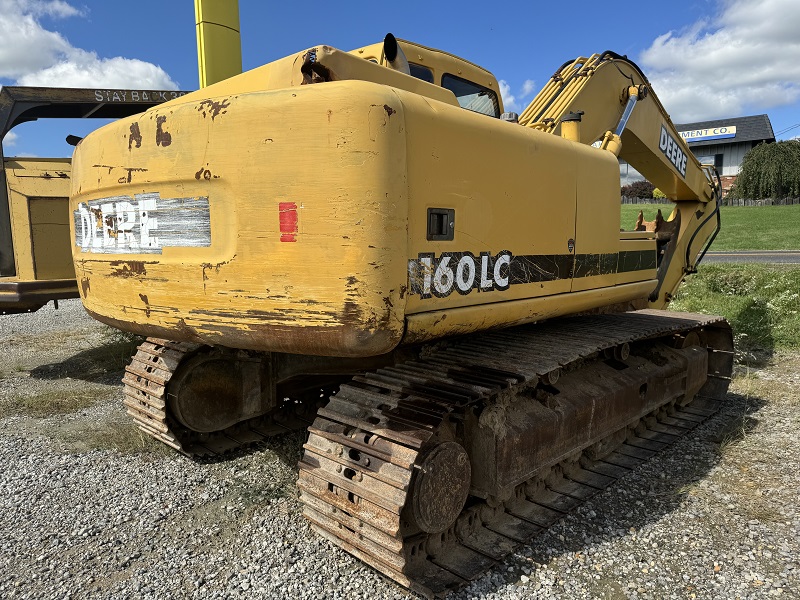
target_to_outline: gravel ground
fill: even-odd
[[[119,377],[126,343],[89,318],[78,301],[66,301],[57,312],[51,305],[32,315],[0,316],[0,598],[210,598],[263,597],[300,598],[407,598],[409,594],[312,533],[302,517],[294,489],[295,467],[303,443],[301,434],[278,437],[258,451],[214,464],[196,464],[143,439],[123,415]],[[733,598],[800,597],[800,530],[797,432],[800,418],[800,355],[773,356],[772,366],[740,370],[723,411],[691,434],[597,496],[452,598]]]

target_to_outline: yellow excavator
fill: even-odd
[[[663,311],[719,229],[719,182],[690,153],[638,66],[611,51],[566,62],[519,117],[504,113],[497,80],[486,70],[457,56],[389,36],[382,42],[346,53],[320,44],[96,130],[78,144],[74,155],[71,202],[74,263],[84,306],[97,320],[147,337],[125,372],[125,405],[139,428],[188,456],[220,455],[297,427],[309,427],[298,482],[305,515],[320,534],[401,584],[429,596],[444,593],[476,577],[583,501],[708,417],[727,390],[733,362],[731,329],[721,317]],[[658,231],[619,231],[619,156],[629,162],[674,201],[674,211]]]
[[[50,301],[57,303],[59,299],[79,297],[70,248],[71,244],[69,224],[71,213],[68,206],[71,167],[69,158],[5,157],[5,147],[0,143],[0,246],[0,315],[36,311]],[[186,92],[139,89],[92,89],[3,86],[0,90],[0,141],[18,124],[45,119],[118,118],[138,113],[161,102],[176,98]],[[76,136],[69,136],[68,140],[77,140]]]

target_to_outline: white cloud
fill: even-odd
[[[675,123],[744,115],[777,106],[792,104],[800,98],[800,3],[795,0],[720,0],[720,12],[715,18],[700,20],[681,32],[672,31],[658,37],[642,54],[639,61],[659,97]]]
[[[65,55],[71,48],[68,42],[58,33],[45,30],[32,14],[21,14],[7,11],[3,3],[0,7],[0,77],[11,78],[16,78],[28,73],[33,72],[53,64],[61,55]]]
[[[535,82],[529,79],[524,82],[518,94],[512,94],[511,87],[504,79],[499,81],[500,90],[505,110],[509,112],[520,112],[523,107],[519,102],[525,99],[535,91]]]
[[[58,32],[46,29],[40,22],[41,17],[62,18],[84,16],[84,12],[62,0],[0,0],[0,77],[15,79],[17,84],[59,87],[113,87],[120,88],[143,87],[162,89],[177,89],[177,85],[162,68],[156,65],[139,60],[120,57],[101,58],[94,52],[74,47]]]
[[[7,132],[3,140],[3,146],[11,146],[15,145],[16,141],[18,138],[17,134],[13,132]]]
[[[68,60],[64,60],[44,69],[20,77],[17,84],[29,86],[102,87],[127,89],[132,87],[158,89],[177,89],[177,84],[158,66],[136,59],[129,59],[118,57],[107,59],[100,59],[96,53],[73,48]]]
[[[501,96],[503,101],[504,110],[507,112],[514,112],[519,111],[519,105],[517,104],[515,96],[511,92],[510,85],[504,80],[500,80],[499,82]]]
[[[535,81],[528,79],[523,84],[521,93],[521,97],[525,98],[537,91]]]
[[[68,2],[61,0],[0,0],[0,10],[4,13],[19,13],[30,14],[37,17],[42,16],[48,16],[56,18],[64,18],[74,16],[82,16],[84,11],[72,6]]]

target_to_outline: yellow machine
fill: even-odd
[[[724,397],[732,367],[731,329],[719,318],[662,311],[687,273],[691,273],[718,226],[718,186],[688,150],[637,66],[609,52],[565,63],[518,121],[505,119],[497,81],[488,71],[452,55],[388,36],[384,42],[347,53],[321,45],[254,69],[87,135],[74,152],[72,195],[74,264],[85,309],[105,324],[147,336],[125,375],[125,404],[141,429],[188,455],[216,455],[295,427],[311,425],[298,480],[305,513],[319,533],[402,584],[430,596],[464,583],[712,412],[707,399]],[[659,232],[619,232],[619,155],[675,201],[675,210]],[[142,145],[130,143],[132,130],[141,132]]]
[[[69,158],[36,158],[20,157],[6,158],[0,144],[0,159],[4,168],[0,171],[0,314],[33,312],[52,300],[79,297],[72,260],[69,223],[71,215],[68,205],[71,166]],[[5,85],[0,91],[0,141],[15,125],[39,119],[60,118],[117,118],[134,114],[161,102],[179,97],[183,92],[152,90],[124,90],[14,87]]]

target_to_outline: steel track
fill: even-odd
[[[166,397],[168,384],[180,362],[188,354],[201,347],[196,344],[175,342],[149,337],[137,350],[123,378],[124,390],[124,403],[127,412],[142,431],[187,456],[198,459],[206,459],[229,454],[259,443],[269,437],[307,427],[313,419],[304,414],[300,405],[285,404],[270,413],[237,424],[223,430],[209,433],[197,433],[182,426],[168,415]]]
[[[454,524],[442,533],[427,534],[408,524],[407,505],[415,476],[442,423],[462,416],[469,408],[511,398],[540,381],[550,383],[561,373],[578,372],[587,364],[613,355],[614,349],[637,341],[683,335],[692,330],[702,330],[709,346],[707,397],[721,398],[726,390],[732,365],[732,344],[729,326],[718,317],[659,311],[640,311],[633,313],[579,317],[474,336],[428,348],[419,359],[370,372],[342,385],[309,429],[298,484],[305,515],[320,534],[407,588],[432,598],[473,580],[586,500],[696,426],[715,411],[713,401],[702,397],[681,408],[673,403],[629,421],[627,439],[599,461],[576,454],[548,465],[514,488],[512,496],[503,499],[470,497]],[[125,374],[125,407],[142,431],[190,457],[204,458],[222,455],[261,441],[270,436],[309,425],[290,405],[218,432],[202,434],[185,429],[168,416],[166,388],[181,359],[198,349],[198,345],[150,338],[140,346]]]
[[[732,341],[728,325],[720,317],[659,311],[640,311],[633,313],[581,317],[476,336],[427,353],[424,358],[369,373],[343,385],[313,423],[300,467],[298,484],[305,515],[321,535],[404,586],[428,597],[439,596],[476,578],[573,509],[689,431],[715,412],[716,401],[724,396],[732,369]],[[536,476],[516,486],[512,496],[501,501],[471,496],[457,520],[443,533],[427,534],[409,524],[408,505],[415,475],[442,422],[464,414],[467,408],[509,398],[535,381],[555,379],[555,374],[572,370],[579,374],[586,363],[604,358],[623,344],[683,335],[702,330],[709,346],[707,396],[682,407],[673,402],[647,414],[637,415],[628,424],[627,437],[614,451],[595,461],[578,452],[569,458],[543,467]]]

